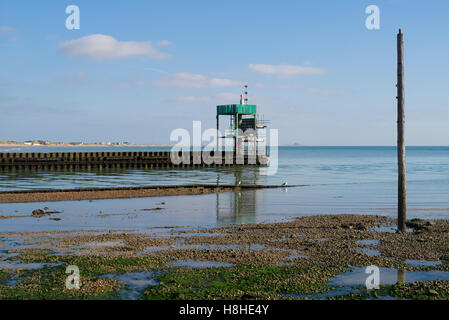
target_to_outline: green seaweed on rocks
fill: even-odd
[[[310,294],[328,291],[332,288],[326,285],[330,278],[339,273],[344,272],[346,268],[314,265],[315,266],[257,266],[241,265],[230,268],[211,268],[199,269],[177,268],[162,274],[157,278],[159,285],[150,287],[145,291],[144,299],[266,299],[289,299],[289,293],[296,294]]]

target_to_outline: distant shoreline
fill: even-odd
[[[164,144],[140,144],[118,145],[113,145],[91,144],[83,144],[79,145],[63,144],[59,144],[39,145],[35,145],[15,144],[0,144],[0,147],[16,147],[37,148],[46,147],[63,148],[67,148],[88,147],[142,147],[171,147],[174,145]]]

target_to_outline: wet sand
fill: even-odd
[[[163,186],[134,187],[114,188],[69,189],[47,190],[11,191],[6,191],[0,192],[0,203],[13,203],[36,202],[58,201],[87,200],[129,198],[152,197],[163,196],[190,195],[225,192],[231,191],[250,190],[272,188],[280,188],[285,186],[246,185],[239,186],[231,185],[171,185]]]

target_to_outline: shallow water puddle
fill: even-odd
[[[370,245],[377,246],[379,244],[379,240],[358,240],[357,239],[356,244],[361,245]]]
[[[419,260],[406,260],[406,263],[411,266],[416,267],[434,266],[442,265],[442,261],[437,261]]]
[[[340,287],[325,293],[309,294],[310,295],[304,294],[287,294],[287,296],[289,296],[293,298],[302,299],[300,298],[315,299],[326,299],[335,297],[340,296],[347,295],[351,293],[359,293],[360,291],[361,290],[350,288],[344,287]]]
[[[285,294],[294,298],[320,299],[324,299],[347,295],[353,293],[360,293],[361,291],[356,287],[364,287],[366,280],[369,275],[365,273],[366,267],[351,267],[348,271],[332,278],[327,284],[335,289],[328,291],[330,292],[314,294],[305,294],[301,295],[295,294]],[[398,270],[394,268],[380,268],[380,284],[387,285],[393,285],[399,282],[410,283],[437,280],[449,280],[449,272],[433,270],[429,271],[412,271]],[[366,299],[393,300],[397,300],[398,298],[387,296],[380,296],[377,298],[368,298]],[[407,260],[411,262],[414,261],[424,262],[419,260]],[[430,263],[433,261],[425,261],[425,263]]]
[[[14,287],[18,285],[21,281],[17,276],[14,276],[14,277],[3,282],[2,284],[6,286]]]
[[[384,232],[392,233],[396,233],[397,229],[396,227],[382,226],[377,226],[369,229],[369,231]],[[413,229],[408,228],[407,227],[406,232],[413,232]]]
[[[298,253],[294,253],[296,254],[292,254],[286,257],[287,260],[292,260],[302,258],[307,258],[307,256],[302,255]]]
[[[125,244],[121,241],[93,241],[88,243],[80,245],[79,246],[79,247],[88,248],[108,247],[114,247],[121,246],[125,246]]]
[[[380,284],[389,285],[395,284],[399,281],[407,283],[419,282],[437,280],[449,280],[449,272],[433,270],[429,271],[408,271],[398,270],[394,268],[379,268],[380,272]],[[342,287],[365,286],[366,279],[370,275],[365,273],[366,267],[353,267],[345,273],[336,276],[329,281],[328,285],[335,287]]]
[[[380,251],[376,250],[377,249],[363,247],[359,247],[355,249],[357,250],[357,251],[365,254],[371,256],[379,256],[381,255]],[[376,246],[379,244],[379,240],[358,240],[355,242],[357,245]]]
[[[232,267],[232,264],[223,262],[207,261],[193,260],[190,259],[186,260],[179,260],[175,262],[169,264],[170,266],[175,267],[179,267],[198,268],[221,267]]]
[[[119,293],[119,298],[124,299],[139,299],[142,295],[141,291],[150,286],[154,286],[159,284],[154,278],[155,272],[145,271],[137,272],[122,274],[108,274],[103,276],[103,278],[113,279],[118,281],[122,283],[123,287]]]
[[[370,256],[379,256],[381,255],[380,251],[379,251],[375,249],[367,248],[356,248],[356,250]]]
[[[181,249],[190,249],[209,250],[237,250],[242,248],[242,246],[241,245],[233,244],[192,244],[190,245],[185,245],[180,248]]]
[[[241,249],[252,250],[261,250],[265,249],[269,250],[273,249],[274,250],[279,250],[276,248],[268,248],[262,244],[246,244],[242,245],[238,244],[187,244],[182,240],[178,241],[170,246],[150,246],[145,248],[143,252],[155,252],[172,248],[183,250],[193,249],[202,250],[237,250]]]
[[[13,270],[36,269],[40,269],[46,266],[48,266],[52,267],[60,265],[62,263],[25,263],[17,261],[7,260],[0,260],[0,269],[5,270]]]
[[[295,261],[293,260],[300,259],[304,259],[308,257],[303,255],[302,255],[298,253],[294,253],[294,254],[289,255],[284,258],[288,261],[286,261],[277,263],[276,265],[279,266],[285,266],[294,265],[295,263]]]
[[[220,236],[224,236],[228,235],[225,233],[221,233],[205,232],[197,232],[195,233],[176,233],[176,236],[183,237],[192,237],[197,236],[208,237]]]

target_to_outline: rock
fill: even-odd
[[[438,292],[432,289],[429,289],[429,294],[434,296],[438,296],[440,294]]]
[[[430,230],[431,226],[432,226],[436,223],[432,221],[427,221],[422,219],[416,218],[406,222],[406,226],[415,230],[420,231],[426,231]]]
[[[354,227],[358,230],[366,230],[367,228],[366,226],[361,223],[359,223]]]
[[[441,257],[440,255],[440,260],[442,260],[449,261],[449,255],[442,255]]]
[[[248,293],[244,293],[241,297],[242,300],[246,300],[253,299],[256,297],[253,295]]]
[[[56,213],[60,213],[60,211],[46,211],[39,209],[37,209],[32,211],[32,216],[35,217],[42,217],[48,215],[54,214]]]
[[[46,215],[45,211],[44,211],[40,209],[35,209],[37,210],[33,210],[32,215],[35,217],[41,217],[45,215]]]
[[[163,210],[163,208],[159,207],[154,207],[156,208],[146,209],[141,209],[141,211],[152,211]]]

